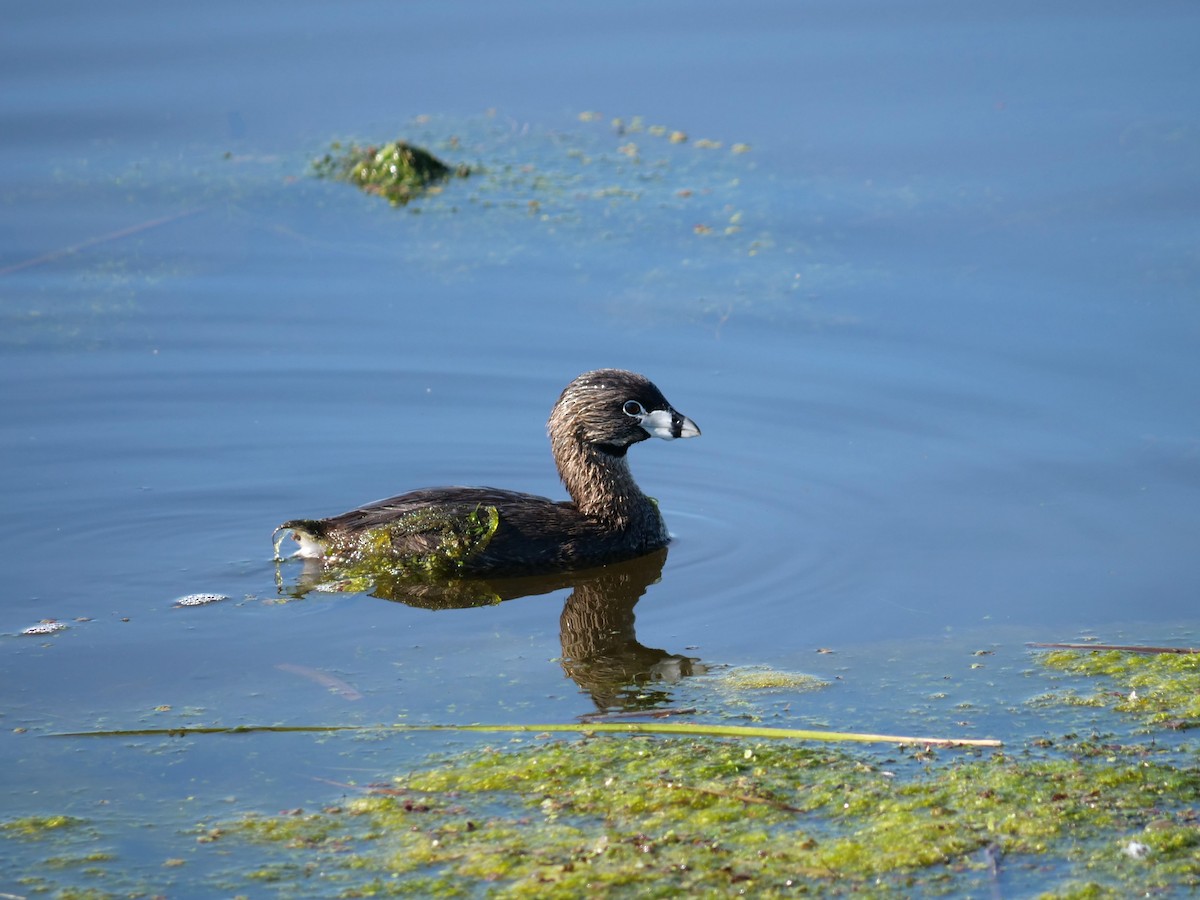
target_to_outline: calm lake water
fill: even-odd
[[[6,516],[0,753],[4,817],[63,814],[85,817],[120,863],[103,887],[204,895],[248,858],[205,852],[189,828],[239,811],[321,804],[341,783],[370,781],[477,738],[274,735],[162,740],[48,738],[49,733],[210,725],[570,721],[601,708],[670,703],[719,711],[706,671],[762,665],[840,679],[821,695],[776,698],[786,723],[879,731],[959,731],[954,702],[976,704],[969,736],[1019,737],[1052,725],[1012,711],[1033,693],[1024,641],[1097,637],[1159,643],[1199,641],[1200,409],[1200,65],[1197,5],[753,2],[521,3],[26,4],[8,11],[0,43],[0,385],[0,467]],[[704,432],[698,441],[637,446],[630,461],[676,537],[664,561],[497,605],[437,611],[359,594],[314,593],[285,603],[299,564],[273,565],[270,532],[284,518],[328,514],[409,488],[448,483],[491,484],[560,497],[543,425],[557,393],[577,373],[606,365],[644,371]],[[477,172],[402,210],[308,173],[333,141],[409,139]],[[51,847],[5,839],[0,891],[94,883],[81,870],[41,871]],[[609,599],[615,645],[588,666],[571,664],[559,616]],[[969,681],[972,650],[995,651],[986,681]],[[175,599],[202,591],[229,596],[212,606],[175,608]],[[45,618],[70,626],[50,637],[20,634]]]

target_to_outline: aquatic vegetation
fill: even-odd
[[[481,505],[468,513],[451,512],[440,508],[419,508],[361,533],[336,534],[327,539],[326,558],[318,565],[309,565],[290,592],[300,596],[311,590],[326,592],[360,592],[434,608],[456,608],[494,604],[501,600],[490,583],[481,579],[460,579],[465,565],[487,547],[499,526],[499,510],[494,506]],[[283,562],[282,545],[290,530],[281,526],[274,534],[275,562]],[[415,536],[426,551],[396,555],[396,545],[412,545]],[[283,591],[283,573],[277,570],[277,583]]]
[[[372,530],[367,538],[353,552],[353,564],[374,571],[395,575],[411,572],[432,576],[443,577],[457,573],[469,559],[486,549],[499,526],[499,509],[495,506],[480,506],[468,515],[461,515],[436,507],[419,509]],[[432,548],[427,554],[396,559],[394,547],[407,536],[433,534],[437,538],[430,541]]]
[[[76,867],[93,866],[99,863],[107,863],[116,860],[116,855],[103,851],[93,851],[73,856],[62,856],[48,857],[42,861],[42,865],[48,868],[66,869]]]
[[[439,508],[419,509],[371,530],[345,547],[334,544],[327,569],[319,577],[319,583],[327,589],[343,591],[379,592],[383,595],[398,595],[406,586],[417,592],[424,581],[439,586],[443,580],[459,575],[465,563],[486,548],[499,526],[499,512],[495,506],[481,506],[467,515],[451,515]],[[393,547],[411,535],[430,536],[430,552],[397,557]],[[485,587],[481,599],[465,605],[479,605],[484,602],[499,602],[495,594]],[[477,585],[463,585],[463,590],[470,593]]]
[[[31,816],[0,822],[0,834],[7,836],[13,836],[38,839],[55,832],[66,829],[73,829],[88,824],[83,819],[67,815],[49,815],[47,816]]]
[[[365,192],[383,197],[393,205],[403,205],[451,176],[466,177],[471,173],[467,166],[452,168],[427,151],[402,140],[397,140],[378,146],[366,146],[333,144],[328,154],[313,163],[313,170],[318,177],[347,182],[355,185]]]
[[[814,890],[829,893],[934,888],[986,876],[990,864],[1045,874],[1050,866],[1072,867],[1118,881],[1132,877],[1139,886],[1200,884],[1200,834],[1194,805],[1200,798],[1200,767],[1174,767],[1134,756],[1120,762],[1064,760],[1021,761],[1002,754],[953,762],[905,779],[863,758],[824,749],[716,740],[599,738],[464,755],[402,777],[357,799],[319,812],[282,816],[252,816],[221,826],[215,840],[253,841],[286,850],[291,871],[321,871],[348,896],[407,893],[569,896],[586,893],[670,896],[746,891],[762,897]],[[1135,871],[1128,872],[1126,847],[1133,841],[1147,848]]]
[[[783,671],[764,666],[747,666],[732,668],[716,674],[715,681],[722,688],[733,692],[762,690],[785,689],[796,691],[815,691],[829,686],[830,682],[808,673]]]
[[[958,748],[1000,748],[1003,742],[991,739],[948,738],[753,726],[671,722],[595,721],[589,718],[586,722],[567,724],[558,723],[514,724],[426,724],[396,723],[389,725],[290,725],[182,726],[55,733],[54,737],[178,737],[208,734],[292,733],[330,734],[339,732],[382,735],[387,732],[443,731],[448,732],[532,732],[544,737],[552,733],[587,734],[607,733],[629,735],[639,734],[669,736],[754,738],[784,741],[806,741],[840,743],[865,743],[924,746],[929,753],[933,747]],[[318,677],[322,682],[331,681],[353,691],[345,682],[311,669],[306,671]],[[280,664],[277,668],[286,670],[305,669]],[[163,706],[156,711],[167,711],[171,707]]]
[[[1167,652],[1137,652],[1113,649],[1095,650],[1052,650],[1038,656],[1041,666],[1066,674],[1104,680],[1090,693],[1061,692],[1048,695],[1043,700],[1111,709],[1136,716],[1147,727],[1191,728],[1200,725],[1200,654],[1186,654]]]
[[[665,732],[674,722],[532,726],[543,733],[510,737],[505,745],[429,760],[383,784],[338,787],[341,798],[323,808],[207,819],[196,827],[190,871],[237,857],[220,875],[222,894],[287,893],[302,882],[306,896],[715,896],[738,893],[767,897],[811,893],[838,895],[988,894],[1002,878],[1005,894],[1056,897],[1118,897],[1136,893],[1166,894],[1200,890],[1200,755],[1194,745],[1116,743],[1110,735],[1034,739],[1012,751],[960,747],[953,753],[914,741],[855,751],[834,745],[763,739],[751,728],[697,725],[713,734]],[[0,822],[0,838],[36,841],[59,831],[30,890],[51,891],[58,876],[110,878],[119,860],[85,856],[82,838],[94,847],[97,828],[92,822],[60,816]],[[1161,669],[1165,659],[1128,662],[1103,652],[1036,657],[1065,678],[1114,679],[1124,688],[1125,681]],[[742,691],[796,689],[787,672],[751,667],[726,673],[751,676]],[[264,726],[269,731],[357,732],[368,727]],[[1177,659],[1180,708],[1185,710],[1191,666]],[[246,726],[201,727],[178,733],[246,732]],[[109,733],[127,737],[163,734],[163,730]],[[665,730],[660,735],[636,732],[649,724]],[[1160,696],[1160,687],[1139,681],[1150,696]],[[376,727],[378,733],[431,726]],[[558,737],[567,729],[585,731],[585,737]]]
[[[985,891],[1002,868],[1007,884],[1057,897],[1102,897],[1200,888],[1200,759],[1193,748],[1124,745],[1068,736],[1059,742],[1035,741],[1021,752],[959,757],[944,763],[929,748],[903,747],[889,757],[757,741],[685,737],[595,737],[563,742],[542,735],[543,744],[459,755],[367,790],[365,795],[319,812],[284,817],[251,815],[218,828],[215,838],[255,841],[288,858],[271,871],[322,872],[344,897],[421,893],[438,896],[710,895],[738,892],[772,897],[810,891],[831,894]],[[1105,677],[1146,698],[1151,721],[1168,724],[1194,714],[1196,657],[1072,652],[1039,655],[1046,668],[1088,678]],[[730,684],[748,690],[799,686],[784,673],[752,669],[724,673]],[[1138,703],[1122,693],[1111,708]]]
[[[546,253],[558,256],[593,253],[599,246],[657,247],[653,254],[629,254],[616,276],[609,313],[616,316],[689,317],[720,324],[738,309],[818,318],[825,323],[831,314],[815,301],[827,288],[864,275],[813,249],[828,240],[819,225],[772,235],[780,207],[793,217],[808,206],[759,173],[746,142],[695,140],[685,123],[668,123],[654,136],[639,118],[619,120],[597,114],[514,129],[502,112],[470,117],[417,116],[398,125],[410,148],[426,151],[434,163],[407,176],[402,164],[375,169],[375,156],[406,141],[340,141],[313,153],[298,151],[285,157],[232,154],[178,160],[149,153],[114,174],[109,184],[98,186],[86,176],[87,166],[64,167],[54,188],[68,204],[82,191],[151,194],[168,185],[179,209],[15,263],[11,272],[72,256],[75,265],[89,261],[74,277],[72,294],[45,308],[31,298],[4,310],[0,342],[21,346],[33,341],[96,349],[116,335],[136,333],[145,300],[164,281],[187,275],[196,262],[190,258],[134,258],[131,238],[158,234],[195,217],[254,205],[262,190],[277,191],[281,174],[289,192],[305,205],[319,205],[322,192],[297,172],[347,183],[437,221],[408,241],[378,249],[403,255],[406,265],[437,271],[437,278],[453,278]],[[616,150],[622,129],[638,134],[640,156],[636,161]],[[729,232],[731,217],[743,215],[739,231]],[[754,267],[730,265],[739,258],[755,258]],[[805,182],[802,197],[815,187]]]

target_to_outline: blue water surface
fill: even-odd
[[[635,447],[631,465],[661,506],[676,540],[636,607],[636,642],[665,654],[651,702],[705,705],[707,676],[727,666],[765,665],[837,679],[818,699],[786,698],[788,722],[875,731],[961,728],[960,699],[982,709],[967,730],[1018,741],[1055,723],[1011,711],[1036,692],[1023,642],[1079,638],[1195,644],[1200,522],[1200,58],[1195,4],[770,2],[688,3],[40,3],[9,9],[0,36],[0,338],[0,479],[7,521],[0,661],[4,816],[72,814],[97,824],[131,889],[208,896],[223,866],[188,830],[245,809],[300,807],[478,738],[410,735],[381,741],[289,735],[67,739],[50,733],[218,725],[572,721],[609,703],[564,667],[560,616],[570,588],[481,608],[433,611],[360,594],[280,594],[269,536],[276,524],[432,484],[485,483],[561,497],[543,427],[557,392],[580,371],[614,365],[644,372],[704,431],[700,440]],[[410,139],[476,172],[403,209],[310,175],[309,164],[334,142]],[[49,848],[7,840],[0,890],[89,883],[79,872],[35,874]],[[209,590],[230,598],[208,607],[175,608],[176,597]],[[973,650],[993,649],[987,682],[971,682]],[[20,634],[45,618],[70,626],[49,637]]]

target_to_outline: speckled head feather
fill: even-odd
[[[668,439],[698,435],[700,431],[691,420],[675,411],[658,388],[643,375],[619,369],[600,369],[581,374],[564,389],[550,415],[548,429],[553,454],[562,481],[581,512],[611,521],[615,527],[625,527],[650,501],[637,489],[624,456],[629,447],[652,436]]]
[[[599,369],[579,375],[562,392],[552,411],[548,424],[550,440],[571,440],[590,445],[616,456],[622,456],[630,445],[653,437],[668,439],[699,435],[699,430],[691,421],[674,410],[659,389],[648,379],[637,373],[616,369]]]

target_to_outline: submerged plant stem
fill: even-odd
[[[1001,747],[1001,740],[942,738],[759,727],[656,722],[648,723],[609,723],[584,724],[426,724],[293,726],[253,726],[161,728],[61,733],[49,735],[55,737],[189,736],[203,734],[235,734],[273,732],[288,733],[354,731],[409,731],[550,732],[660,734],[804,740],[812,741],[917,744],[944,746]]]
[[[143,222],[136,225],[90,238],[75,244],[60,248],[56,250],[0,268],[0,276],[50,262],[99,244],[117,240],[189,217],[203,211],[206,207],[196,207],[170,215]]]

